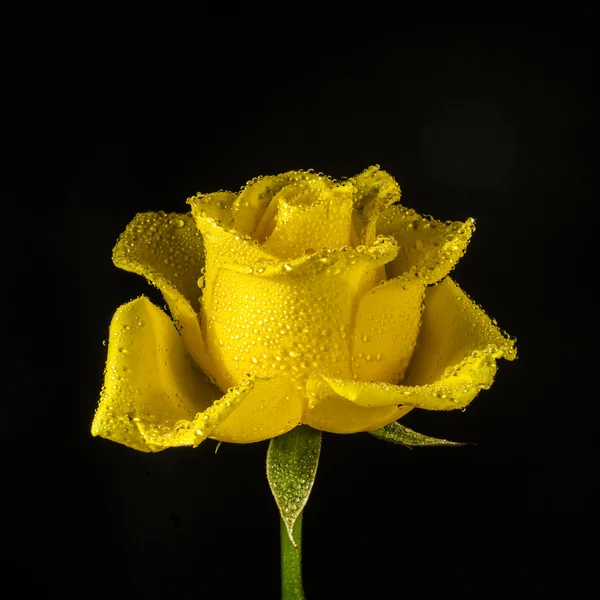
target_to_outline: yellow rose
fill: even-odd
[[[272,438],[304,423],[316,429],[339,433],[371,431],[397,420],[414,407],[433,410],[463,409],[480,391],[492,385],[498,357],[515,358],[514,344],[447,275],[465,251],[474,222],[439,222],[400,205],[400,188],[390,175],[374,166],[354,178],[339,182],[312,172],[292,172],[254,179],[238,194],[223,191],[189,198],[192,214],[138,213],[119,239],[112,256],[116,266],[143,275],[162,291],[174,321],[143,296],[118,308],[111,323],[104,387],[91,432],[146,452],[173,446],[197,445],[207,437],[242,444]]]

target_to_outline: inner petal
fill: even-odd
[[[239,194],[233,206],[234,228],[242,235],[249,235],[253,237],[266,209],[275,195],[286,186],[303,181],[309,181],[328,186],[333,184],[328,178],[308,171],[291,171],[275,176],[267,176],[259,177],[249,182],[245,188]]]
[[[336,249],[350,245],[352,240],[352,213],[353,205],[352,188],[348,185],[325,189],[319,189],[314,187],[289,186],[277,195],[277,210],[274,227],[264,242],[264,247],[282,259],[298,257],[308,251],[317,251],[325,248]]]

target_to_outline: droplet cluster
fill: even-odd
[[[198,308],[198,295],[197,281],[204,263],[204,249],[202,237],[191,217],[185,214],[173,213],[169,214],[162,212],[137,214],[120,237],[113,251],[113,261],[119,267],[143,275],[163,291],[167,287],[175,289],[194,307]]]
[[[283,374],[302,381],[315,369],[350,377],[350,329],[355,289],[344,282],[341,275],[344,271],[339,264],[328,265],[317,260],[312,275],[305,266],[304,273],[296,275],[293,268],[285,274],[264,276],[223,269],[215,279],[210,297],[210,305],[205,306],[206,322],[206,335],[213,360],[218,360],[237,383],[249,373],[262,377],[270,377]]]
[[[119,308],[113,318],[110,328],[107,364],[100,405],[94,419],[93,434],[116,439],[132,447],[147,451],[175,445],[188,445],[192,442],[188,435],[181,438],[180,428],[176,424],[192,420],[207,409],[221,394],[217,388],[208,382],[192,364],[173,324],[165,314],[145,298],[141,297]]]
[[[402,379],[413,353],[419,329],[423,304],[424,286],[415,284],[409,285],[397,280],[391,280],[373,288],[359,300],[354,329],[352,360],[354,379],[366,381],[381,381],[396,383]]]
[[[312,489],[319,461],[321,445],[321,433],[304,426],[293,430],[282,436],[272,439],[267,454],[267,477],[282,518],[292,539],[292,529],[295,521],[305,505]]]
[[[465,222],[439,222],[430,217],[418,215],[414,210],[398,205],[393,205],[384,210],[377,219],[377,230],[378,234],[391,235],[398,242],[399,252],[394,261],[385,266],[389,278],[401,276],[408,280],[416,280],[423,284],[431,284],[440,280],[450,272],[464,253],[474,229],[474,219],[469,219]]]

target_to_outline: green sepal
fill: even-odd
[[[381,428],[368,433],[379,439],[389,442],[406,446],[463,446],[468,444],[464,443],[435,438],[418,433],[404,426],[397,422],[393,422]]]
[[[293,536],[294,525],[305,506],[312,489],[318,465],[321,447],[321,432],[305,425],[300,425],[287,433],[272,439],[268,448],[266,464],[268,481],[292,545],[296,548],[297,544]]]

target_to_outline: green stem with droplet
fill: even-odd
[[[293,537],[297,544],[296,548],[292,545],[285,524],[280,517],[281,568],[281,584],[282,600],[305,600],[302,578],[302,521],[303,513],[301,512],[297,518],[293,528]]]

